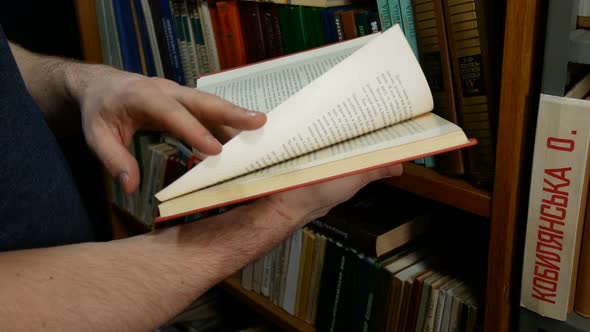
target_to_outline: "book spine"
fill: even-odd
[[[400,6],[401,15],[402,15],[403,28],[405,36],[413,51],[416,58],[419,58],[418,46],[417,41],[416,31],[412,1],[413,0],[399,0]]]
[[[303,229],[298,229],[291,237],[290,251],[287,272],[287,277],[285,287],[284,301],[282,304],[283,309],[292,315],[295,315],[297,289],[300,266],[300,258],[302,254]]]
[[[315,325],[318,331],[329,331],[333,323],[333,318],[335,306],[335,299],[342,283],[342,273],[345,263],[344,249],[333,240],[328,237],[326,244],[326,249],[323,269],[320,282],[320,290],[318,301]]]
[[[394,25],[392,19],[391,12],[388,0],[377,0],[376,3],[380,21],[382,29],[386,30],[390,28]]]
[[[416,26],[416,33],[421,67],[428,81],[434,99],[434,113],[458,125],[452,74],[452,69],[449,54],[443,10],[441,0],[415,0],[414,5],[414,10]],[[464,174],[463,154],[459,150],[434,156],[437,170],[445,174],[460,175]]]
[[[358,37],[358,33],[357,28],[355,17],[355,12],[358,10],[353,9],[347,10],[340,13],[340,16],[344,33],[344,39],[347,40],[352,39]]]
[[[165,77],[164,72],[162,61],[159,48],[154,24],[154,20],[148,0],[141,0],[141,6],[149,39],[149,42],[152,53],[152,58],[154,62],[156,76],[161,77]]]
[[[241,286],[245,289],[251,291],[253,288],[253,263],[250,263],[243,268],[241,272]]]
[[[283,242],[275,248],[275,259],[273,269],[273,283],[272,292],[270,298],[271,302],[276,305],[279,305],[280,292],[284,285],[281,283],[283,272],[284,274],[283,266],[285,265],[284,262],[286,260],[285,253],[287,240]]]
[[[296,299],[295,316],[305,321],[307,311],[307,307],[310,285],[310,277],[312,270],[312,264],[314,256],[315,242],[315,235],[306,227],[303,231],[302,252],[301,250],[300,264]]]
[[[245,49],[246,53],[247,63],[251,63],[260,61],[266,58],[265,45],[263,41],[263,34],[260,15],[259,14],[259,3],[255,2],[249,2],[245,1],[239,3],[238,7],[240,22],[243,29],[242,33],[244,38]]]
[[[337,39],[338,41],[342,41],[345,39],[344,35],[344,31],[343,24],[342,20],[340,16],[340,12],[335,12],[334,15],[334,20],[336,31]]]
[[[114,14],[116,22],[116,28],[119,39],[119,46],[121,50],[123,69],[129,71],[142,74],[142,69],[140,61],[139,47],[132,18],[131,2],[121,1],[115,1],[113,4]]]
[[[100,42],[101,48],[101,56],[103,60],[103,63],[114,66],[114,62],[112,52],[112,46],[113,48],[111,37],[108,30],[108,20],[106,11],[106,7],[103,0],[96,0],[96,8],[97,22],[99,33]]]
[[[133,0],[134,9],[136,12],[138,23],[138,27],[139,31],[146,63],[146,70],[147,76],[157,76],[156,62],[154,58],[154,55],[151,37],[148,28],[148,24],[151,24],[148,19],[145,15],[146,10],[145,10],[144,6],[140,0]]]
[[[401,29],[405,34],[402,15],[400,0],[388,0],[390,11],[392,23],[393,25],[398,24],[399,24]]]
[[[522,306],[541,315],[560,320],[565,320],[568,313],[572,311],[584,214],[588,188],[590,129],[587,124],[590,119],[590,101],[541,95],[534,148],[523,265],[521,296],[520,301]]]
[[[202,20],[200,16],[198,8],[198,4],[196,0],[189,0],[187,4],[188,8],[191,29],[193,38],[195,45],[195,49],[197,56],[198,71],[202,74],[211,72],[211,65],[208,53],[207,44],[204,37],[203,29],[202,24]]]
[[[195,31],[193,28],[193,12],[189,7],[189,3],[187,0],[183,0],[180,4],[182,28],[184,31],[185,36],[187,45],[187,53],[189,65],[193,79],[191,87],[196,87],[196,83],[198,79],[202,72],[201,71],[199,62],[201,59],[199,52],[199,46],[196,39]]]
[[[331,215],[327,215],[319,219],[314,220],[311,225],[316,231],[338,241],[339,241],[346,245],[357,249],[370,256],[377,256],[376,247],[376,243],[377,239],[376,236],[352,227],[347,227],[345,223],[339,222],[337,217]]]
[[[497,115],[496,84],[493,71],[500,68],[492,68],[492,51],[499,51],[494,48],[489,47],[491,34],[499,32],[489,30],[484,18],[488,13],[483,13],[487,9],[485,1],[472,0],[457,2],[443,1],[451,60],[455,87],[460,125],[468,136],[478,139],[477,147],[465,150],[466,170],[469,180],[474,186],[488,188],[492,187],[495,165],[495,125]]]
[[[211,13],[209,9],[208,1],[204,0],[197,0],[197,4],[199,13],[201,20],[203,31],[203,36],[204,40],[207,50],[207,56],[209,60],[210,66],[210,71],[219,71],[221,67],[218,48],[216,43],[215,30],[213,23],[213,13]]]
[[[175,74],[170,51],[169,51],[164,30],[164,22],[161,11],[159,0],[149,0],[149,4],[152,17],[155,35],[159,49],[160,56],[162,61],[162,66],[164,77],[171,80],[175,80]]]
[[[246,56],[237,7],[237,0],[230,0],[226,1],[220,1],[216,2],[216,6],[219,25],[219,34],[225,59],[226,59],[226,68],[231,68],[246,64]]]
[[[179,47],[175,31],[172,12],[169,0],[160,0],[160,11],[165,39],[169,53],[174,72],[174,79],[178,84],[182,85],[186,84]]]
[[[133,0],[129,2],[130,10],[131,20],[133,24],[133,29],[135,36],[135,40],[137,44],[138,49],[139,61],[141,70],[141,74],[148,75],[148,71],[147,67],[146,58],[147,55],[144,48],[144,41],[142,38],[139,17],[138,19],[138,14],[135,2]]]
[[[195,71],[195,67],[193,61],[194,58],[191,55],[191,42],[185,26],[183,9],[184,1],[182,0],[170,0],[170,5],[172,16],[172,20],[180,57],[182,69],[184,74],[185,84],[190,87],[194,87],[196,79],[198,75]]]

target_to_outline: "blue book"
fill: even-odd
[[[147,29],[145,17],[142,8],[141,0],[133,0],[136,14],[139,33],[142,41],[143,50],[146,64],[147,76],[157,76],[153,52],[150,40]]]
[[[132,17],[131,3],[129,1],[119,0],[114,0],[112,2],[115,15],[115,19],[117,28],[117,32],[119,39],[119,45],[121,52],[123,65],[123,69],[132,72],[141,74],[143,73],[140,60],[139,48]]]
[[[335,23],[334,18],[334,12],[341,10],[354,8],[356,6],[341,6],[339,7],[334,7],[322,9],[321,13],[321,17],[324,28],[326,44],[332,43],[338,41],[338,37]]]
[[[178,42],[174,26],[172,11],[170,5],[169,0],[160,0],[160,11],[161,17],[163,24],[163,28],[167,45],[169,50],[175,77],[173,78],[178,84],[182,85],[186,85],[186,83]]]

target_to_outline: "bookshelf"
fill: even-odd
[[[463,180],[449,177],[442,175],[435,171],[412,163],[406,163],[404,166],[404,172],[402,176],[381,181],[404,190],[441,203],[484,217],[490,217],[491,192],[476,188]]]
[[[266,298],[252,291],[245,290],[241,286],[241,281],[236,275],[235,277],[231,277],[224,281],[220,286],[232,295],[259,313],[264,317],[275,324],[281,331],[291,331],[314,332],[317,330],[312,325],[304,321],[289,314],[288,313],[272,303]]]
[[[493,190],[489,192],[475,188],[463,181],[446,177],[416,165],[407,165],[403,177],[385,180],[389,184],[466,211],[489,218],[490,240],[487,260],[488,272],[484,322],[484,332],[507,331],[514,327],[519,311],[518,301],[520,273],[519,261],[522,257],[522,237],[525,218],[532,152],[534,127],[540,87],[540,77],[542,61],[542,51],[546,3],[539,0],[507,0],[498,135],[496,154],[495,179]],[[313,327],[272,306],[269,301],[253,293],[241,289],[237,280],[231,278],[222,283],[223,288],[285,330],[302,331],[314,331]],[[95,0],[75,0],[80,28],[84,55],[87,61],[100,62],[100,41],[96,27],[96,17],[93,11]],[[120,223],[119,216],[115,216],[112,222],[119,231],[119,236],[124,236],[127,230]]]

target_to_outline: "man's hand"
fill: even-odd
[[[241,130],[251,130],[261,127],[266,121],[265,115],[257,112],[250,112],[212,95],[179,85],[166,79],[152,78],[119,70],[105,65],[91,65],[54,57],[38,55],[11,43],[11,49],[29,91],[36,101],[53,131],[79,127],[81,119],[85,137],[88,143],[105,165],[111,175],[120,181],[125,192],[130,193],[137,189],[139,182],[138,164],[128,150],[135,132],[140,128],[167,131],[204,153],[212,155],[221,152],[221,145],[218,140],[224,142]],[[79,107],[81,114],[73,113]]]
[[[262,113],[249,111],[209,94],[194,89],[181,86],[169,80],[157,78],[149,78],[112,69],[103,69],[98,75],[89,80],[77,95],[79,96],[84,134],[89,145],[101,159],[112,176],[118,179],[126,192],[133,192],[139,184],[139,171],[137,162],[126,148],[132,143],[133,134],[139,129],[146,129],[167,131],[207,155],[214,155],[220,153],[222,148],[220,141],[224,142],[241,130],[251,130],[261,127],[265,122],[266,116]]]
[[[270,206],[279,215],[288,220],[296,221],[299,227],[315,219],[323,216],[333,207],[350,199],[362,188],[371,182],[384,178],[401,175],[403,170],[402,165],[398,164],[393,166],[382,168],[359,174],[337,179],[311,186],[285,192],[269,196],[259,200],[256,204],[265,204]]]

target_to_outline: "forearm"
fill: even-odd
[[[113,71],[117,69],[102,65],[91,65],[57,57],[40,55],[29,51],[13,43],[9,44],[29,92],[36,101],[52,129],[57,132],[80,130],[79,98],[78,93],[88,84],[88,80],[103,71]]]
[[[277,244],[302,222],[283,218],[262,201],[250,206],[245,206],[205,220],[136,237],[107,243],[96,243],[5,253],[0,254],[0,292],[4,305],[0,306],[0,320],[7,330],[37,330],[41,328],[52,330],[87,331],[149,331],[166,322],[204,292]]]

